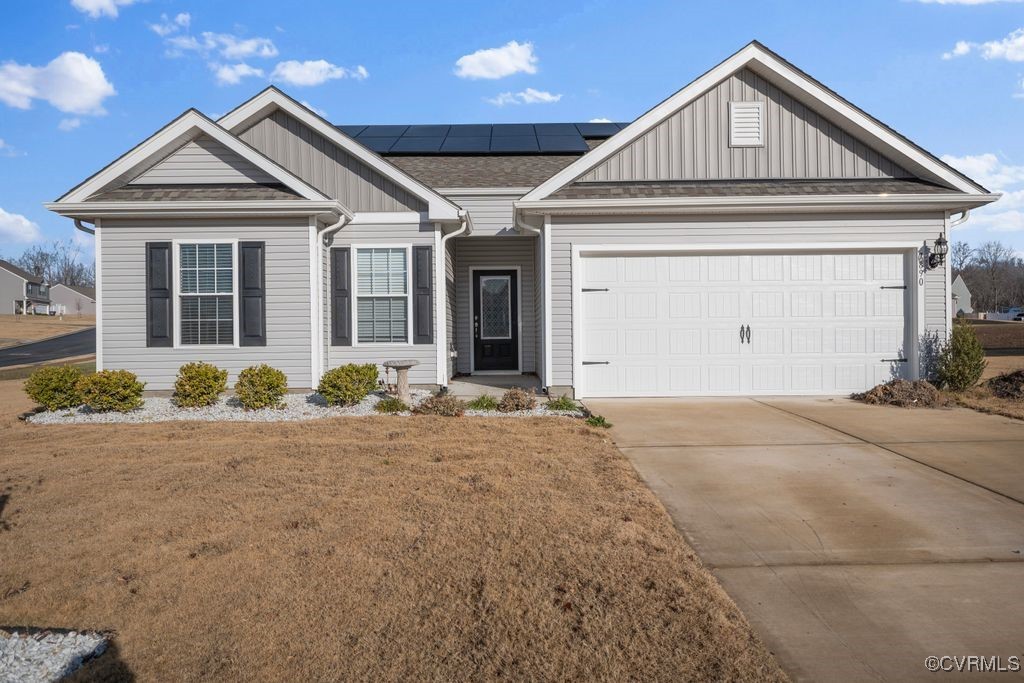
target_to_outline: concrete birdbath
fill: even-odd
[[[397,386],[398,396],[401,401],[407,405],[411,405],[411,395],[408,374],[409,369],[419,364],[419,361],[412,359],[394,360],[384,362],[383,366],[387,368],[395,369],[397,374]]]

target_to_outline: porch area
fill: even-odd
[[[479,396],[488,395],[498,398],[509,388],[516,387],[526,389],[540,396],[543,390],[540,378],[534,373],[515,375],[465,375],[452,378],[449,382],[448,393],[458,398],[470,400]]]

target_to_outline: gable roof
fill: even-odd
[[[969,194],[988,194],[986,189],[886,125],[872,117],[759,43],[755,40],[647,112],[611,138],[533,189],[523,197],[523,201],[532,202],[544,200],[608,159],[726,78],[746,67],[785,89],[792,96],[817,110],[923,180],[953,188],[959,192]]]
[[[53,288],[62,287],[66,288],[94,301],[96,300],[94,287],[88,287],[76,285],[69,285],[62,283],[53,284]]]
[[[577,154],[569,155],[517,155],[513,156],[477,155],[401,156],[389,157],[389,161],[434,188],[504,188],[509,187],[532,188],[581,157]]]
[[[43,283],[43,279],[34,275],[27,271],[5,260],[0,259],[0,267],[17,276],[29,282],[36,283]]]
[[[272,85],[220,118],[217,122],[235,135],[277,110],[282,110],[365,164],[426,203],[429,219],[444,222],[454,222],[459,220],[460,207],[385,159],[343,133],[339,129],[305,106],[296,101]]]
[[[195,109],[189,109],[132,149],[60,197],[55,204],[83,202],[96,194],[127,184],[142,171],[192,140],[205,134],[299,194],[302,198],[312,200],[327,200],[326,196],[244,142]]]

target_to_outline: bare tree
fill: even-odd
[[[975,309],[990,311],[1021,304],[1021,297],[1024,292],[1024,263],[1015,256],[1011,248],[997,241],[991,241],[983,244],[973,252],[973,258],[964,269],[962,274],[972,294]]]
[[[954,242],[950,250],[950,260],[953,276],[961,274],[973,260],[974,256],[974,250],[965,242]]]
[[[81,263],[81,249],[72,242],[65,240],[42,245],[35,245],[12,261],[33,274],[42,278],[49,284],[61,284],[79,286],[93,286],[95,279],[94,263]]]

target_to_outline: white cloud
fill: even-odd
[[[271,79],[295,86],[315,86],[334,79],[351,78],[357,80],[362,80],[368,77],[368,72],[361,64],[353,69],[341,67],[320,59],[301,62],[294,60],[290,60],[278,63],[271,74]]]
[[[78,118],[64,118],[59,122],[58,127],[59,130],[65,132],[70,132],[80,127],[82,121]]]
[[[95,53],[99,54],[103,54],[108,53],[110,48],[108,44],[99,44],[95,45],[93,49]]]
[[[224,59],[243,59],[252,57],[267,58],[278,56],[278,50],[271,39],[259,37],[243,39],[231,34],[222,34],[210,32],[202,32],[201,40],[191,36],[175,36],[167,38],[166,42],[172,48],[168,54],[172,56],[178,56],[188,51],[196,52],[204,56],[216,51]]]
[[[148,24],[149,28],[159,36],[164,37],[183,29],[187,29],[191,21],[191,17],[189,13],[179,13],[172,19],[166,14],[162,14],[160,23],[154,23]]]
[[[135,4],[138,0],[71,0],[71,5],[77,10],[86,14],[92,18],[98,18],[101,16],[107,16],[112,18],[116,18],[119,12],[118,8]]]
[[[987,60],[1002,59],[1013,62],[1024,62],[1024,28],[1018,28],[1002,39],[979,43],[964,41],[958,41],[952,51],[943,54],[943,59],[950,59],[963,56],[975,51],[980,52],[982,57]]]
[[[38,225],[20,214],[9,213],[0,207],[0,240],[5,242],[28,243],[41,239],[41,233]]]
[[[460,78],[477,79],[496,79],[519,73],[536,74],[538,59],[534,53],[533,44],[529,42],[519,43],[513,40],[501,47],[478,50],[471,54],[460,57],[456,62],[455,74]]]
[[[588,121],[590,123],[611,123],[611,120],[607,118],[601,117],[597,118],[593,118]]]
[[[64,52],[44,67],[39,67],[8,62],[0,65],[0,100],[9,106],[20,109],[30,109],[33,99],[43,99],[62,112],[78,114],[105,114],[102,104],[105,98],[116,94],[114,87],[107,79],[100,64],[93,59],[79,52]]]
[[[235,85],[241,82],[242,79],[248,77],[260,77],[264,76],[264,71],[244,63],[227,65],[212,63],[208,66],[214,71],[218,85]]]
[[[21,156],[22,154],[4,140],[0,138],[0,157],[12,157]]]
[[[327,112],[324,110],[314,106],[305,100],[301,100],[300,103],[307,108],[314,112],[321,117],[327,119]]]
[[[1018,84],[1019,90],[1012,94],[1012,98],[1020,99],[1024,99],[1024,77],[1022,77]]]
[[[492,98],[485,98],[485,101],[496,106],[503,106],[517,104],[556,103],[562,98],[562,94],[555,94],[545,91],[541,91],[531,88],[527,88],[517,93],[507,92],[500,93],[496,96]]]
[[[1004,193],[1002,197],[995,203],[972,211],[970,218],[966,223],[962,224],[961,229],[979,229],[989,232],[1015,232],[1024,231],[1024,166],[1005,163],[994,153],[984,153],[977,155],[956,156],[950,155],[943,155],[941,159],[991,190]]]

